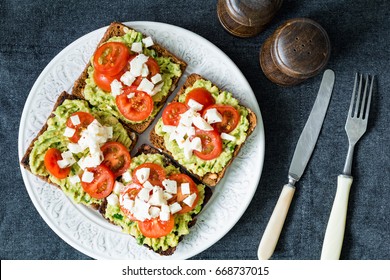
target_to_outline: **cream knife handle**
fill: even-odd
[[[276,205],[271,216],[261,240],[258,250],[258,257],[260,260],[264,260],[268,259],[272,256],[280,235],[285,220],[295,191],[295,187],[289,184],[285,184],[283,188]]]
[[[351,176],[343,175],[339,175],[337,183],[337,189],[331,212],[326,230],[322,249],[321,258],[323,260],[338,260],[341,252],[344,235],[346,220],[348,202],[349,194],[353,179]]]

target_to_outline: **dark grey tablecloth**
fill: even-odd
[[[67,45],[87,33],[115,21],[134,21],[143,20],[169,23],[192,31],[211,41],[229,56],[239,67],[251,85],[259,103],[264,121],[266,140],[265,161],[260,183],[252,202],[240,220],[225,237],[207,250],[193,258],[198,259],[255,259],[259,240],[265,228],[287,176],[289,165],[296,143],[314,102],[321,78],[321,74],[297,86],[285,88],[272,84],[263,74],[258,63],[258,55],[261,44],[285,20],[296,17],[308,17],[320,23],[328,33],[333,47],[328,66],[336,72],[336,80],[333,95],[318,143],[302,179],[297,185],[297,190],[273,259],[319,259],[325,230],[336,189],[336,177],[342,171],[347,149],[347,139],[344,126],[355,71],[368,72],[378,76],[367,132],[357,146],[353,168],[354,181],[350,196],[344,244],[341,255],[341,259],[390,259],[390,205],[390,158],[389,154],[390,124],[390,2],[381,0],[355,0],[285,1],[280,11],[264,32],[258,36],[248,39],[235,38],[226,32],[219,23],[216,14],[216,1],[203,0],[193,1],[75,1],[24,1],[0,0],[0,172],[1,176],[0,215],[0,259],[89,259],[70,246],[54,233],[39,215],[28,195],[21,176],[17,150],[19,122],[25,101],[33,84],[46,65]]]

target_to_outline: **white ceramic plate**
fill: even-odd
[[[58,189],[44,182],[20,167],[26,188],[37,210],[49,226],[67,243],[88,256],[98,259],[150,259],[163,258],[184,259],[189,258],[207,249],[221,238],[235,225],[247,208],[256,190],[262,170],[264,155],[264,132],[260,110],[252,89],[239,69],[221,50],[205,39],[187,30],[167,24],[152,22],[127,22],[125,24],[153,37],[156,41],[187,62],[188,66],[179,84],[179,88],[190,73],[197,73],[208,78],[221,88],[231,91],[245,105],[254,111],[258,119],[257,128],[247,141],[221,182],[214,188],[212,198],[201,213],[196,224],[189,235],[184,238],[173,255],[168,257],[162,257],[142,246],[137,245],[134,238],[121,232],[119,228],[108,223],[96,212],[81,205],[75,205]],[[20,124],[19,137],[19,155],[20,161],[30,143],[47,119],[58,96],[64,90],[70,92],[74,82],[81,73],[107,27],[104,27],[81,37],[61,51],[44,69],[33,86],[25,104]],[[148,141],[146,134],[140,137],[139,143]]]

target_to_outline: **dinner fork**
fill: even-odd
[[[345,127],[349,142],[349,146],[345,164],[342,174],[338,176],[337,185],[337,189],[326,231],[322,248],[321,259],[339,259],[341,251],[344,235],[349,194],[353,179],[351,174],[353,154],[355,145],[361,137],[366,131],[374,81],[374,76],[372,76],[368,96],[367,91],[370,78],[368,74],[365,81],[363,97],[361,95],[363,84],[363,76],[356,73],[354,87]],[[359,84],[358,81],[358,75],[359,77]]]

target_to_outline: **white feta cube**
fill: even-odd
[[[113,193],[112,193],[105,199],[107,199],[107,203],[110,205],[115,206],[119,204],[119,200],[117,195]]]
[[[141,168],[137,170],[135,176],[136,174],[137,180],[138,178],[139,183],[144,184],[149,178],[150,172],[150,168]]]
[[[221,137],[224,141],[225,140],[233,142],[237,139],[235,137],[229,134],[225,133],[221,133]]]
[[[162,212],[160,212],[159,215],[159,219],[162,221],[169,221],[170,217],[170,213]]]
[[[132,177],[129,171],[127,171],[122,174],[122,179],[126,182],[130,182],[132,181]]]
[[[196,193],[193,193],[187,197],[183,200],[183,204],[184,203],[190,207],[192,207],[195,200],[197,196]]]
[[[207,121],[210,124],[217,123],[222,121],[222,116],[215,107],[210,109],[206,110],[204,117]]]
[[[74,136],[74,135],[76,131],[76,130],[67,126],[66,127],[63,134],[65,137],[69,137],[69,138]]]
[[[150,46],[154,45],[153,39],[149,36],[142,39],[143,44],[144,42],[145,48],[151,47]]]
[[[133,76],[130,71],[126,71],[120,78],[120,81],[127,86],[131,86],[135,80],[137,78]]]
[[[176,194],[177,192],[177,182],[175,180],[165,179],[162,181],[162,185],[164,186],[166,192],[173,194]]]
[[[202,110],[203,106],[203,105],[192,99],[189,99],[188,103],[187,105],[191,108],[196,111],[198,111]]]
[[[79,125],[81,123],[80,119],[78,115],[73,115],[71,116],[70,117],[71,121],[75,127],[76,126]]]
[[[122,94],[123,90],[123,86],[121,82],[116,79],[115,79],[111,82],[110,86],[111,90],[111,94],[115,97],[121,94]]]
[[[142,43],[140,42],[134,42],[133,44],[132,42],[131,51],[139,53],[141,53],[143,49],[142,48]]]
[[[174,214],[180,211],[181,209],[182,211],[182,209],[181,205],[177,202],[174,203],[170,205],[169,204],[171,214]]]
[[[198,128],[205,131],[210,131],[214,130],[212,126],[204,119],[200,116],[197,116],[193,118],[193,124]]]
[[[158,73],[153,76],[151,78],[152,83],[155,84],[160,83],[158,82],[162,81],[162,77],[160,73]]]
[[[80,179],[78,175],[72,175],[74,176],[70,176],[69,179],[70,183],[73,185],[74,185],[80,182]]]
[[[141,82],[137,88],[137,90],[146,92],[147,94],[152,95],[152,91],[154,87],[154,84],[146,78],[143,78]]]
[[[82,182],[91,183],[94,179],[94,173],[87,170],[85,170],[82,176],[81,180]]]
[[[182,183],[180,187],[181,187],[181,193],[184,195],[189,195],[190,193],[190,184],[188,183]]]

